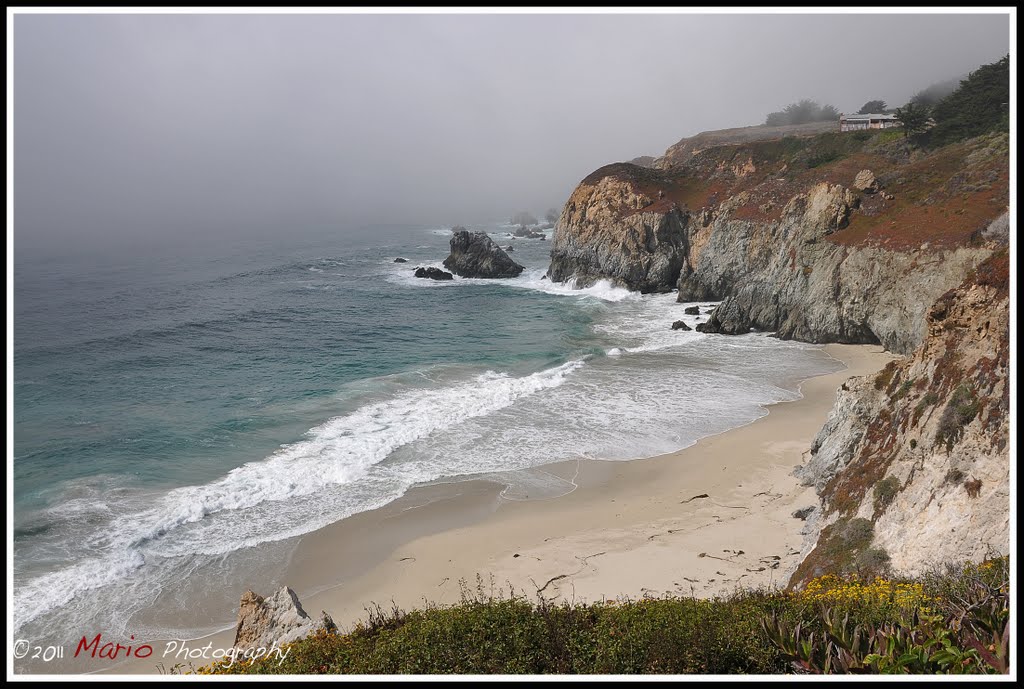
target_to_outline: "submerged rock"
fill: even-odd
[[[243,651],[258,648],[278,647],[303,638],[321,630],[336,631],[337,627],[331,617],[327,613],[322,611],[319,619],[314,620],[305,612],[294,591],[288,587],[284,587],[266,599],[250,590],[242,594],[240,604],[234,644],[235,648]]]
[[[682,320],[678,320],[672,323],[672,330],[679,330],[688,331],[693,330]]]
[[[691,315],[700,315],[700,308],[697,306],[684,307],[684,314]]]
[[[436,280],[453,280],[453,274],[433,267],[417,267],[414,272],[414,277],[419,278],[426,278]]]
[[[451,252],[442,265],[462,277],[477,278],[512,278],[518,276],[525,268],[514,261],[484,232],[470,232],[465,229],[454,233],[450,241]]]
[[[405,258],[401,257],[398,257],[394,259],[394,263],[406,263],[409,261]]]

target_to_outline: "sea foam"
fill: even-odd
[[[404,445],[477,417],[488,415],[532,394],[562,385],[568,376],[585,365],[584,360],[575,360],[523,377],[488,371],[462,383],[438,389],[415,389],[381,401],[371,403],[310,429],[302,441],[285,446],[268,458],[240,466],[218,480],[203,485],[181,487],[168,492],[150,509],[122,516],[93,545],[107,553],[19,584],[14,597],[15,628],[71,600],[78,593],[126,578],[145,564],[147,555],[163,558],[196,554],[223,554],[257,543],[298,535],[348,515],[336,512],[321,519],[307,519],[276,532],[263,521],[254,529],[245,512],[266,503],[287,503],[330,487],[352,483]],[[201,530],[178,534],[182,527],[208,519],[212,520]],[[211,519],[223,514],[231,517],[219,521]]]

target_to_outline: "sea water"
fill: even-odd
[[[347,516],[386,505],[419,483],[484,478],[506,482],[508,498],[528,496],[540,474],[527,469],[566,459],[630,460],[670,452],[764,415],[768,404],[796,398],[798,380],[840,368],[816,346],[778,340],[761,332],[732,338],[670,329],[673,321],[705,322],[710,303],[702,303],[701,316],[684,316],[674,294],[640,295],[602,282],[583,290],[544,279],[550,241],[510,238],[508,225],[481,225],[526,268],[518,279],[433,281],[412,277],[415,266],[440,266],[447,253],[449,228],[417,226],[354,227],[315,237],[293,237],[167,252],[125,251],[68,255],[16,255],[14,306],[14,621],[17,634],[59,642],[90,632],[186,636],[212,630],[230,611],[210,610],[191,626],[179,622],[213,586],[231,588],[219,600],[238,600],[239,568],[287,553],[281,544]],[[162,605],[176,624],[159,624]]]

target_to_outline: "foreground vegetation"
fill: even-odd
[[[224,669],[213,666],[199,669],[201,674],[485,674],[780,673],[910,673],[997,674],[1009,670],[1009,559],[1002,558],[950,568],[912,580],[829,575],[817,578],[799,592],[750,591],[719,599],[668,598],[576,605],[493,595],[479,582],[475,591],[464,590],[462,603],[453,607],[431,607],[413,612],[368,610],[369,618],[347,634],[321,634],[293,643],[283,664],[274,658]]]

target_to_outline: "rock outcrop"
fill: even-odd
[[[719,308],[712,312],[707,322],[699,323],[696,327],[697,332],[730,335],[739,335],[749,333],[753,328],[742,318],[730,317],[730,314],[719,307]],[[722,303],[728,309],[733,308],[733,302],[727,301]],[[724,320],[720,319],[720,315],[724,316]]]
[[[853,188],[859,191],[869,193],[874,193],[878,191],[879,187],[877,179],[870,170],[865,169],[858,172],[854,179]]]
[[[639,167],[651,168],[655,167],[655,165],[657,158],[653,156],[639,156],[628,161],[628,162]]]
[[[417,267],[414,271],[414,277],[419,278],[423,278],[435,280],[453,280],[453,274],[434,267]]]
[[[234,643],[235,648],[243,651],[258,648],[280,647],[285,644],[301,639],[321,630],[336,631],[337,627],[327,612],[321,612],[320,618],[315,620],[309,617],[302,607],[295,592],[288,587],[284,587],[266,599],[250,590],[242,593]]]
[[[991,135],[909,158],[897,142],[878,153],[862,154],[857,163],[821,165],[834,156],[835,140],[827,137],[727,146],[692,152],[684,162],[659,171],[621,163],[603,167],[582,181],[567,202],[555,232],[548,277],[585,286],[602,279],[642,292],[678,290],[678,301],[721,301],[704,331],[721,333],[774,332],[778,337],[817,343],[877,343],[896,353],[909,354],[922,340],[927,307],[993,251],[982,229],[1005,209],[1007,140],[1005,135]],[[854,147],[865,138],[847,137],[842,144]],[[899,194],[867,193],[885,186]]]
[[[893,362],[877,375],[849,380],[839,391],[835,407],[812,445],[810,459],[796,473],[806,484],[817,487],[824,513],[808,539],[808,554],[791,581],[797,585],[823,572],[858,566],[857,558],[886,563],[899,572],[914,574],[936,565],[1009,552],[1009,257],[1004,249],[983,262],[960,286],[942,295],[928,310],[924,342],[910,356]],[[871,525],[870,536],[854,553],[841,541],[844,528],[854,519]]]
[[[761,223],[732,217],[739,200],[727,202],[707,228],[701,228],[700,251],[689,254],[678,282],[680,302],[722,298],[704,332],[745,333],[753,329],[776,332],[779,337],[809,342],[878,343],[897,353],[909,353],[921,342],[928,305],[963,279],[965,273],[991,253],[991,248],[964,246],[937,250],[931,247],[894,251],[874,246],[852,246],[828,240],[830,235],[845,227],[860,200],[850,189],[823,181],[787,200],[779,219]]]
[[[555,230],[548,276],[554,282],[574,281],[577,286],[589,286],[602,278],[639,292],[669,292],[676,284],[687,250],[687,227],[690,217],[667,199],[658,199],[656,189],[665,181],[658,171],[622,163],[602,168],[583,180],[565,205]]]
[[[805,514],[806,556],[790,582],[794,585],[823,572],[886,567],[913,574],[939,562],[955,562],[1008,551],[1008,436],[1008,262],[1009,138],[1000,132],[922,152],[870,132],[718,145],[686,140],[652,170],[626,164],[607,165],[583,180],[567,203],[555,231],[548,276],[588,284],[603,278],[641,292],[677,288],[679,302],[720,301],[707,322],[695,327],[705,333],[744,334],[753,329],[808,342],[873,343],[903,357],[876,376],[846,382],[800,476],[820,491],[821,507]],[[741,141],[767,132],[735,132]]]
[[[442,264],[457,275],[470,278],[512,278],[517,276],[524,270],[523,266],[515,262],[484,232],[472,232],[462,229],[454,232],[450,240],[451,253]]]
[[[673,322],[671,327],[673,331],[674,330],[691,331],[692,329],[682,320],[678,320]]]
[[[545,238],[545,234],[537,229],[525,227],[518,227],[512,234],[512,236],[520,238],[537,239]]]

